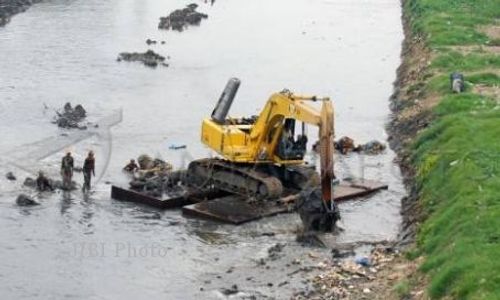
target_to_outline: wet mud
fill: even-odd
[[[396,161],[399,165],[408,194],[402,200],[401,214],[403,218],[402,225],[398,238],[400,246],[411,245],[415,240],[418,225],[422,218],[422,212],[418,203],[418,194],[415,180],[417,172],[412,168],[409,145],[420,131],[428,126],[433,118],[430,110],[419,109],[419,99],[423,98],[422,90],[414,87],[418,87],[420,82],[424,80],[429,64],[431,54],[424,44],[424,39],[416,34],[411,30],[408,16],[403,16],[403,28],[406,35],[402,45],[402,62],[397,71],[397,78],[394,84],[394,92],[390,99],[391,103],[390,107],[392,112],[391,119],[387,127],[389,135],[388,139],[390,146],[397,154]],[[414,113],[410,115],[402,112],[408,109]]]

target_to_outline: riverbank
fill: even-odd
[[[19,13],[26,11],[31,5],[41,1],[42,0],[0,0],[0,27],[4,26],[10,21],[11,17]]]
[[[424,0],[403,0],[406,38],[394,96],[391,105],[393,116],[390,126],[391,144],[398,154],[402,170],[409,188],[409,196],[403,200],[403,226],[402,237],[407,243],[416,240],[415,248],[406,255],[411,259],[420,258],[422,263],[405,282],[421,282],[425,276],[428,296],[432,298],[475,299],[500,299],[500,279],[497,272],[499,268],[500,216],[499,196],[500,186],[499,144],[500,102],[500,27],[498,2],[486,0],[457,2],[449,0],[428,1]],[[465,92],[456,94],[451,91],[449,76],[453,72],[463,73],[465,77]],[[411,284],[405,294],[414,297]]]

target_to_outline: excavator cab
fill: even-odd
[[[276,150],[276,154],[280,159],[284,161],[289,160],[303,160],[307,147],[307,143],[308,139],[304,132],[305,125],[306,124],[302,123],[302,133],[296,136],[295,133],[295,129],[296,119],[285,119],[283,127]]]

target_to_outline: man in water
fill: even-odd
[[[139,167],[136,163],[134,159],[131,159],[129,163],[123,168],[123,170],[129,173],[133,173],[136,172],[139,168]]]
[[[71,157],[71,152],[67,152],[65,156],[63,158],[61,164],[61,173],[63,181],[63,189],[68,190],[71,188],[72,179],[74,166],[74,160],[72,156]]]
[[[36,182],[38,190],[41,192],[50,190],[51,191],[55,190],[54,189],[51,184],[47,177],[46,177],[42,171],[39,171],[38,178],[37,176]]]
[[[93,151],[89,151],[88,155],[84,162],[83,169],[84,180],[84,184],[82,188],[83,192],[88,191],[91,189],[91,178],[92,174],[95,178],[95,160]]]

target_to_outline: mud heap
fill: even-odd
[[[68,128],[87,129],[87,126],[81,124],[86,117],[86,111],[82,105],[78,104],[73,108],[70,102],[67,102],[64,106],[62,110],[56,111],[56,115],[53,123],[57,124],[60,128]]]
[[[208,15],[202,13],[196,12],[197,4],[191,3],[186,8],[173,11],[169,16],[160,18],[160,22],[158,26],[159,29],[171,30],[175,30],[181,32],[190,25],[199,25],[202,19],[208,18]]]
[[[143,53],[134,52],[128,53],[130,52],[123,52],[119,54],[117,61],[127,61],[132,62],[136,61],[141,62],[146,66],[154,68],[160,64],[163,66],[168,67],[169,65],[164,62],[166,58],[158,54],[151,50],[147,50],[147,51]]]
[[[13,15],[23,12],[28,9],[31,5],[35,3],[40,2],[40,0],[0,0],[0,26],[3,26],[8,23]]]

